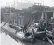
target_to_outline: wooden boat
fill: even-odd
[[[28,33],[24,33],[23,31],[19,31],[16,33],[17,30],[13,31],[15,32],[11,31],[10,30],[10,29],[3,28],[5,27],[5,26],[0,29],[4,30],[5,33],[9,35],[14,39],[17,41],[20,40],[22,42],[34,43],[36,40],[36,39],[44,38],[45,34],[45,31],[34,32],[34,30],[32,30],[31,34],[30,32]],[[50,42],[49,40],[51,40],[47,38],[49,38],[49,36],[46,36],[46,37],[48,40]],[[12,30],[12,29],[11,28],[11,30]],[[28,36],[28,34],[29,34],[29,35]],[[52,35],[51,36],[52,38]],[[53,37],[54,37],[54,36],[53,35]],[[40,38],[38,38],[38,37],[39,37]]]

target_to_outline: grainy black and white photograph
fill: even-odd
[[[0,0],[0,45],[54,45],[54,0]]]

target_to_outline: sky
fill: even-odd
[[[35,3],[33,2],[38,3],[38,2],[41,3],[43,5],[49,6],[52,7],[53,6],[54,8],[54,0],[0,0],[0,8],[2,6],[6,6],[14,3],[14,1],[17,2],[17,1],[21,3],[21,2],[26,3]]]

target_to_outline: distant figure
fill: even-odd
[[[26,28],[27,30],[27,24],[25,24],[23,28],[23,32],[26,33],[27,32]]]
[[[26,33],[27,31],[28,26],[29,28],[29,22],[25,24],[23,28],[23,32]]]
[[[31,40],[33,45],[34,43],[35,45],[36,38],[35,40],[34,33],[34,29],[32,29],[32,40]]]

